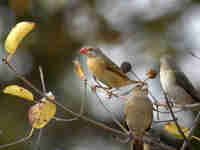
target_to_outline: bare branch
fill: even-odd
[[[128,130],[125,128],[123,126],[116,118],[112,111],[109,110],[102,101],[101,99],[95,91],[95,94],[98,99],[100,103],[104,108],[106,111],[110,113],[113,120],[126,134],[129,134]]]
[[[73,111],[62,104],[58,103],[56,100],[49,97],[44,93],[37,88],[30,82],[24,77],[17,72],[14,66],[13,66],[8,62],[6,58],[2,59],[2,60],[11,70],[12,71],[16,74],[16,76],[20,79],[31,88],[37,93],[41,96],[44,97],[48,100],[54,103],[61,108],[72,115],[78,118],[84,119],[83,120],[91,123],[96,126],[108,131],[113,132],[113,133],[122,135],[123,136],[124,136],[128,135],[116,129],[114,129],[105,125],[102,123],[95,121],[84,116],[80,116],[80,114],[78,113],[73,112]]]
[[[190,138],[192,136],[193,132],[197,126],[198,124],[199,119],[200,121],[200,112],[199,112],[196,117],[193,123],[192,122],[192,127],[190,129],[188,134],[188,138]],[[185,150],[187,146],[187,142],[185,140],[181,148],[181,150]]]
[[[8,66],[11,70],[12,71],[16,74],[16,76],[20,79],[37,93],[41,96],[45,97],[48,100],[54,103],[61,108],[72,115],[83,120],[92,124],[96,126],[97,127],[101,128],[112,133],[117,134],[123,136],[128,136],[127,134],[121,131],[110,127],[100,122],[98,122],[86,117],[86,116],[81,115],[78,113],[73,112],[72,110],[62,104],[57,102],[56,100],[49,97],[44,93],[38,89],[30,82],[24,77],[18,73],[14,67],[5,59],[3,59],[3,62],[8,65]],[[144,142],[148,144],[152,145],[152,147],[156,150],[176,150],[176,149],[172,147],[165,144],[161,143],[161,141],[157,139],[150,136],[146,136],[146,135],[142,138],[144,138]],[[28,137],[24,139],[27,140]],[[54,118],[56,118],[55,116]],[[24,141],[23,139],[22,141]],[[19,142],[21,142],[20,140]],[[16,144],[15,142],[14,144]]]
[[[176,125],[179,132],[182,136],[184,140],[184,143],[185,141],[190,148],[191,148],[191,144],[187,138],[186,137],[180,126],[177,121],[175,115],[169,102],[169,100],[167,94],[163,91],[165,99],[169,109],[171,115]]]
[[[42,86],[42,90],[45,94],[47,92],[46,89],[44,78],[44,74],[43,71],[42,66],[39,66],[40,77]]]
[[[176,148],[169,146],[163,143],[159,140],[157,138],[150,136],[152,137],[148,136],[144,136],[143,138],[144,142],[150,145],[151,145],[152,149],[155,150],[178,150]]]
[[[189,54],[195,58],[199,59],[200,61],[200,57],[195,54],[191,51],[188,51]]]

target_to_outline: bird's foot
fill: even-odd
[[[123,144],[129,143],[130,139],[129,137],[128,137],[124,139],[120,137],[116,136],[114,136],[114,139],[119,142]]]
[[[131,131],[126,138],[122,138],[118,136],[113,136],[115,140],[121,143],[126,144],[124,143],[129,143],[133,138]]]
[[[98,85],[95,84],[91,86],[92,91],[95,92],[96,92],[97,88],[102,89],[106,92],[106,97],[108,97],[110,99],[112,97],[113,93],[111,90],[111,88],[108,88]]]
[[[108,90],[106,90],[106,96],[108,99],[112,99],[111,98],[113,94],[113,92]]]
[[[92,91],[96,92],[96,90],[97,88],[105,90],[106,90],[108,89],[98,84],[95,84],[91,86]]]
[[[109,89],[105,89],[106,95],[108,99],[111,99],[112,96],[119,97],[121,97],[114,93],[114,92],[118,90],[114,88],[107,88]]]

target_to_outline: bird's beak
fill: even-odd
[[[81,54],[85,54],[86,56],[87,52],[87,48],[81,48],[80,52]]]

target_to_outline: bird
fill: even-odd
[[[133,149],[136,150],[143,150],[144,148],[143,136],[144,136],[146,131],[148,131],[151,127],[152,122],[153,118],[153,105],[148,97],[148,91],[147,87],[140,84],[133,88],[133,89],[129,98],[125,101],[124,106],[124,117],[127,125],[129,129],[129,131],[133,138],[133,140],[131,144],[133,144]]]
[[[167,53],[160,58],[160,81],[163,91],[168,95],[169,99],[175,103],[175,104],[179,104],[183,105],[188,104],[192,104],[198,102],[200,102],[200,97],[198,93],[190,81],[182,71],[177,67],[176,63],[174,63],[175,58]]]
[[[87,63],[86,63],[89,70],[93,75],[95,78],[107,86],[108,86],[109,89],[115,88],[117,89],[123,86],[129,85],[132,84],[139,83],[139,81],[131,80],[128,77],[114,62],[104,54],[103,53],[100,48],[81,48],[80,53],[85,55],[87,59]]]

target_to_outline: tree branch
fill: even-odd
[[[200,112],[198,112],[198,113],[193,123],[192,122],[192,127],[190,129],[188,134],[188,138],[190,138],[192,136],[193,132],[197,126],[198,124],[199,119],[200,121]],[[187,142],[185,140],[181,148],[181,150],[185,150],[187,146]]]
[[[54,103],[58,106],[63,109],[67,112],[74,116],[92,124],[96,126],[97,127],[101,128],[112,133],[117,134],[123,136],[128,136],[127,134],[121,131],[110,127],[104,124],[93,120],[77,113],[73,112],[72,110],[57,102],[56,100],[49,97],[44,93],[42,92],[38,89],[30,82],[24,77],[20,75],[12,65],[5,59],[3,59],[3,62],[8,65],[8,66],[11,70],[12,71],[16,74],[16,76],[20,79],[37,93],[41,96],[45,97],[48,100]],[[176,149],[163,143],[159,140],[150,136],[145,135],[143,138],[145,143],[152,145],[152,148],[153,146],[155,150],[176,150]]]
[[[169,100],[167,94],[163,91],[165,99],[169,109],[171,115],[176,125],[179,132],[182,136],[184,140],[184,143],[185,141],[190,148],[191,148],[191,144],[187,138],[186,137],[180,126],[177,121],[175,115],[169,102]]]

